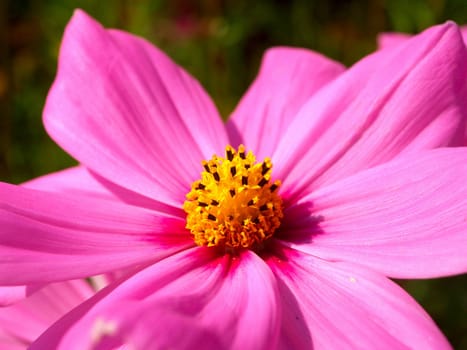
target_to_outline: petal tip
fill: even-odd
[[[78,8],[74,10],[70,22],[79,21],[87,21],[91,20],[94,21],[90,15],[86,12],[83,10],[79,8]]]
[[[439,28],[439,31],[442,31],[444,36],[451,40],[456,40],[463,45],[463,40],[460,28],[454,21],[450,20],[449,20],[444,23],[437,26],[434,28]]]
[[[92,28],[99,28],[103,29],[103,26],[85,11],[81,9],[75,9],[66,27],[65,31],[65,35],[63,39],[64,41],[68,32],[72,32],[76,31],[83,32],[83,29],[88,30]]]

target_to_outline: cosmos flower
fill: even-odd
[[[0,284],[22,292],[36,285],[118,271],[123,276],[68,313],[40,336],[30,349],[112,349],[125,344],[140,349],[163,347],[182,349],[201,345],[205,348],[280,349],[445,349],[451,346],[424,310],[390,278],[427,278],[465,273],[467,266],[465,251],[467,236],[467,150],[462,145],[465,126],[466,52],[457,25],[450,23],[434,27],[391,50],[377,51],[348,69],[317,54],[302,49],[276,48],[266,52],[259,75],[225,124],[207,94],[193,78],[150,43],[122,31],[105,29],[81,11],[77,11],[66,29],[60,52],[58,74],[46,102],[43,119],[49,135],[65,150],[80,162],[80,166],[40,178],[20,187],[0,183]]]

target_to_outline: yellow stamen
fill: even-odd
[[[238,151],[230,146],[226,147],[225,158],[214,155],[210,161],[203,161],[204,170],[201,174],[201,180],[194,182],[185,202],[183,208],[187,214],[187,227],[193,235],[195,243],[201,246],[219,246],[228,249],[253,248],[272,236],[275,230],[279,227],[283,214],[283,206],[281,198],[277,193],[281,182],[277,180],[271,183],[271,175],[272,163],[268,157],[261,163],[255,163],[256,159],[252,152],[245,153],[244,145],[240,145]]]

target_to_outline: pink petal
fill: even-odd
[[[7,306],[17,302],[31,295],[41,288],[39,285],[32,285],[28,286],[0,286],[0,307]]]
[[[93,292],[90,286],[83,280],[70,281],[51,284],[45,287],[30,297],[12,306],[0,308],[0,349],[11,349],[5,345],[10,344],[11,348],[23,349],[32,343],[35,339],[58,319],[77,305],[91,296]]]
[[[253,150],[259,159],[271,156],[283,134],[293,120],[305,101],[319,89],[344,71],[343,66],[319,54],[304,49],[280,47],[270,49],[265,53],[258,76],[238,105],[227,124],[234,146],[243,143],[249,149]]]
[[[406,33],[390,32],[387,32],[378,34],[377,41],[379,48],[386,48],[395,46],[403,43],[411,37],[411,35]],[[461,32],[464,42],[467,43],[467,26],[465,25],[460,28]]]
[[[464,41],[467,45],[467,25],[463,25],[461,28],[461,33]]]
[[[222,349],[221,334],[216,334],[208,328],[198,323],[196,315],[187,315],[173,308],[173,304],[177,304],[172,300],[159,300],[155,301],[126,301],[117,308],[113,307],[109,308],[96,320],[92,329],[91,336],[95,340],[92,349],[97,350],[113,349],[119,346],[129,346],[135,349],[167,349],[174,348],[174,342],[176,349],[194,349],[202,345],[202,349]]]
[[[98,198],[107,199],[113,201],[118,200],[118,197],[108,190],[83,166],[77,166],[60,171],[42,176],[28,181],[22,184],[23,187],[46,191],[72,194],[75,196],[83,196],[93,198]]]
[[[411,35],[404,33],[390,32],[385,33],[380,33],[377,38],[378,46],[380,49],[392,48],[398,45],[402,44],[412,37]],[[460,28],[464,43],[467,43],[467,25]],[[463,145],[467,147],[467,125],[465,131],[464,141]]]
[[[117,185],[94,173],[82,165],[74,167],[39,177],[22,184],[23,187],[53,192],[66,193],[74,196],[83,197],[105,199],[112,201],[121,201],[128,204],[144,207],[166,213],[172,216],[179,216],[184,219],[186,215],[180,207],[173,207],[137,193]]]
[[[278,294],[274,277],[269,269],[259,257],[248,251],[236,257],[228,255],[221,257],[213,250],[199,247],[165,259],[135,275],[115,288],[105,288],[87,303],[72,312],[42,335],[30,349],[41,349],[46,345],[55,349],[68,349],[72,344],[78,348],[87,348],[90,342],[96,344],[107,336],[118,340],[120,330],[134,342],[133,335],[144,329],[147,337],[155,337],[172,326],[177,327],[177,323],[150,322],[160,309],[154,306],[163,302],[167,308],[160,311],[162,320],[172,313],[169,322],[178,317],[184,317],[184,323],[193,323],[195,328],[209,330],[222,344],[217,348],[268,349],[275,347],[281,320],[281,309],[277,302]],[[140,315],[141,324],[128,325],[125,321],[125,315],[112,314],[111,310],[117,309],[120,305],[124,305],[123,313],[130,319]],[[135,314],[130,312],[128,303],[134,301],[149,308],[138,307]],[[173,337],[169,340],[168,348],[176,348],[181,339]]]
[[[273,158],[276,176],[283,181],[282,192],[289,201],[315,188],[333,182],[357,172],[388,161],[400,155],[443,146],[461,145],[464,137],[467,80],[466,51],[457,26],[451,22],[430,29],[392,50],[381,50],[365,58],[317,92],[302,109],[284,136]]]
[[[211,157],[213,153],[223,152],[228,141],[224,126],[212,102],[198,83],[160,51],[142,39],[119,31],[107,30],[78,9],[66,29],[60,52],[59,67],[56,79],[47,99],[44,115],[44,121],[47,131],[56,142],[88,168],[121,186],[165,203],[180,206],[191,182],[198,178],[202,169],[200,161]]]
[[[410,34],[401,33],[389,32],[387,33],[382,33],[378,34],[377,40],[378,48],[382,49],[384,48],[388,48],[392,47],[392,48],[405,42],[412,37],[411,36]]]
[[[467,272],[467,181],[467,148],[447,148],[423,152],[400,159],[366,171],[319,190],[312,194],[296,206],[309,206],[314,216],[322,219],[318,226],[321,233],[302,235],[296,242],[291,231],[290,239],[295,248],[328,260],[349,261],[369,267],[391,277],[402,278],[426,278],[443,276]]]
[[[16,285],[48,282],[90,276],[157,260],[192,245],[193,241],[184,227],[184,221],[158,212],[105,200],[71,196],[34,190],[6,184],[0,183],[0,264],[0,285]]]
[[[385,277],[353,264],[341,262],[328,262],[314,257],[302,255],[292,251],[286,250],[280,253],[282,258],[270,258],[268,262],[279,281],[284,313],[284,320],[279,349],[414,349],[450,349],[450,345],[431,319],[417,303],[405,291]]]

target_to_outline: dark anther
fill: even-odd
[[[228,160],[231,161],[233,160],[233,156],[234,156],[232,151],[229,149],[226,150],[226,155]]]
[[[258,217],[255,218],[251,221],[256,224],[259,224],[260,221]]]
[[[219,202],[215,200],[212,200],[211,203],[211,205],[215,206],[219,205]]]
[[[248,186],[248,177],[246,176],[242,176],[242,185],[246,186],[247,184]]]
[[[205,164],[203,165],[205,170],[209,173],[210,171],[209,165],[207,164]]]
[[[238,155],[239,155],[241,159],[246,159],[245,153],[243,152],[239,152]]]
[[[210,214],[209,213],[207,218],[212,221],[216,221],[216,217],[214,215]]]
[[[257,184],[261,187],[262,187],[268,183],[268,182],[269,181],[264,178],[262,178],[260,182]]]
[[[218,173],[216,171],[215,173],[214,171],[213,176],[216,181],[220,181],[220,177]]]
[[[248,203],[247,204],[248,206],[252,206],[254,203],[253,199],[250,199]]]
[[[276,184],[272,184],[270,188],[270,191],[273,192],[278,188],[278,185]]]
[[[202,202],[198,202],[198,205],[201,207],[206,207],[209,205],[206,203]]]
[[[244,165],[245,169],[249,169],[251,167],[250,164],[246,164]]]
[[[230,168],[231,175],[234,176],[235,176],[236,172],[236,167],[234,166]]]
[[[263,205],[259,207],[260,212],[261,211],[264,211],[268,209],[268,208],[267,204],[263,204]]]
[[[263,164],[262,162],[262,170],[261,174],[264,176],[269,170],[269,169],[268,165],[264,162]]]
[[[234,191],[236,190],[232,189],[230,190],[229,190],[231,197],[234,197],[236,192]]]
[[[203,190],[207,187],[203,184],[199,183],[196,189],[199,190]]]

